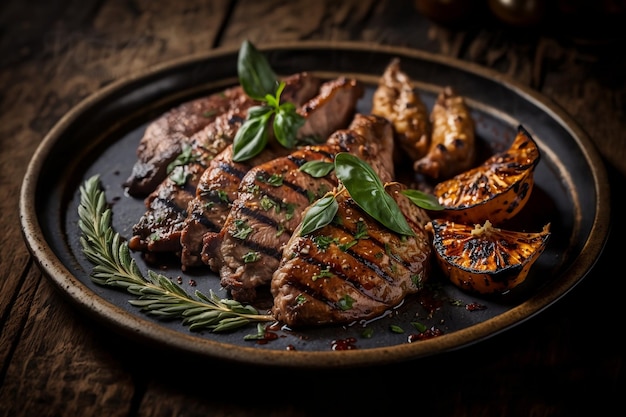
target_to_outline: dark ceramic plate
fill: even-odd
[[[507,149],[521,123],[538,142],[542,156],[535,175],[536,188],[514,227],[528,231],[539,231],[545,223],[551,223],[552,239],[522,285],[499,297],[480,297],[459,290],[435,274],[428,303],[409,296],[403,305],[384,317],[366,324],[295,331],[277,330],[278,339],[265,343],[244,340],[244,335],[256,333],[255,325],[230,333],[192,332],[179,321],[159,321],[130,305],[128,293],[96,285],[89,278],[93,268],[80,249],[77,211],[80,185],[86,178],[99,174],[113,211],[113,228],[124,237],[131,237],[133,225],[144,212],[143,201],[126,196],[122,186],[136,159],[136,146],[147,124],[168,109],[184,101],[222,89],[236,82],[237,50],[216,51],[163,65],[140,75],[118,81],[85,100],[62,119],[45,138],[30,163],[23,184],[20,202],[22,227],[28,247],[44,272],[78,307],[122,333],[160,347],[245,363],[300,367],[362,366],[419,358],[467,346],[508,329],[549,307],[585,277],[601,252],[609,230],[609,192],[603,164],[586,134],[562,111],[541,96],[504,78],[501,74],[458,61],[413,50],[351,43],[296,43],[260,47],[279,75],[305,70],[330,78],[340,74],[351,74],[369,85],[358,111],[369,112],[372,91],[391,58],[400,57],[402,69],[414,79],[425,102],[430,109],[437,93],[448,84],[467,98],[477,125],[477,135],[482,149],[488,152]],[[173,279],[181,275],[185,290],[213,291],[226,298],[216,276],[207,271],[187,275],[173,267],[160,272]],[[418,341],[414,320],[442,331],[438,337]],[[144,273],[150,267],[134,254]],[[336,341],[353,349],[334,350]],[[371,337],[363,337],[364,326],[373,331]]]

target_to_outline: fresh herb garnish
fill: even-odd
[[[304,172],[315,178],[320,178],[325,176],[329,174],[334,168],[334,163],[326,161],[318,160],[313,160],[305,163],[298,169]]]
[[[195,298],[188,294],[185,290],[165,276],[149,270],[145,278],[131,256],[126,242],[111,227],[112,210],[108,207],[97,174],[85,181],[80,188],[79,227],[82,233],[80,240],[85,255],[94,265],[90,278],[97,284],[124,290],[138,298],[128,301],[133,306],[140,308],[143,312],[164,319],[182,319],[182,324],[188,326],[193,331],[208,329],[214,332],[221,332],[233,330],[254,322],[266,322],[275,320],[273,316],[260,314],[254,307],[229,299],[220,299],[211,289],[208,296],[199,291],[194,291]]]
[[[353,155],[342,151],[335,156],[334,167],[336,176],[355,202],[368,214],[383,225],[396,233],[411,236],[415,235],[395,200],[385,191],[385,186],[370,165]],[[336,194],[342,190],[329,193],[309,207],[303,219],[303,225],[300,231],[300,235],[305,235],[329,224],[333,219],[338,209],[338,205],[336,201]]]
[[[436,211],[443,210],[444,208],[439,202],[435,196],[418,190],[411,189],[401,190],[402,195],[403,194],[416,205],[424,209]]]
[[[331,192],[321,198],[308,209],[302,221],[300,232],[302,236],[310,233],[329,224],[333,219],[338,210],[338,204],[333,193]]]
[[[385,190],[384,185],[374,170],[366,162],[351,154],[343,152],[336,155],[335,160],[335,174],[345,187],[354,201],[369,215],[391,230],[399,234],[413,236],[415,234],[395,201]]]
[[[259,154],[265,147],[269,139],[270,127],[270,121],[274,136],[281,145],[287,148],[293,148],[296,144],[297,131],[305,122],[304,117],[297,113],[295,105],[289,102],[281,102],[281,95],[285,86],[285,82],[279,81],[264,55],[259,52],[252,43],[246,40],[242,44],[239,50],[237,66],[239,81],[244,91],[250,98],[262,102],[262,106],[255,106],[249,109],[245,122],[237,132],[233,144],[233,161],[238,162],[245,161]]]
[[[385,192],[385,186],[370,165],[353,155],[345,152],[336,155],[334,163],[323,161],[309,161],[301,166],[300,170],[316,178],[326,176],[334,169],[337,176],[354,201],[368,214],[386,227],[393,231],[406,236],[413,236],[413,232],[397,204],[390,195]],[[338,192],[328,193],[321,199],[314,203],[304,216],[302,228],[299,235],[305,235],[329,224],[333,219],[338,209],[337,205],[332,203]],[[429,210],[440,210],[444,209],[435,196],[418,190],[408,189],[401,191],[411,202],[420,207]]]

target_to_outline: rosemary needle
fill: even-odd
[[[229,331],[256,322],[266,322],[275,320],[273,316],[260,314],[254,307],[229,299],[221,299],[210,289],[208,296],[196,290],[193,298],[181,287],[167,277],[149,270],[145,278],[131,255],[126,242],[112,229],[111,222],[112,213],[106,202],[104,191],[100,187],[99,175],[93,175],[80,186],[79,225],[81,232],[80,240],[84,254],[94,267],[90,277],[97,284],[124,290],[138,298],[129,301],[131,305],[139,308],[145,313],[165,319],[179,319],[193,331],[208,329],[214,332]]]

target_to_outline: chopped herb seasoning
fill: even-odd
[[[416,288],[421,289],[423,288],[424,284],[423,280],[423,276],[420,274],[412,274],[411,276],[411,280],[416,287]]]
[[[338,238],[324,235],[319,235],[314,237],[313,236],[313,240],[316,245],[320,251],[324,251],[327,250],[330,245],[334,242],[336,243],[338,240]]]
[[[271,200],[267,195],[263,195],[260,200],[260,204],[261,208],[265,211],[267,211],[274,207],[276,207],[276,208],[278,212],[279,208],[275,201]]]
[[[306,301],[306,296],[303,294],[299,294],[296,298],[296,303],[297,305],[301,305],[305,303]]]
[[[393,333],[397,333],[400,334],[404,333],[404,328],[403,330],[400,326],[394,325],[390,325],[390,329]]]
[[[168,164],[166,172],[170,175],[175,169],[175,168],[184,166],[189,164],[198,160],[198,156],[192,153],[193,148],[190,144],[183,145],[181,153],[176,157],[176,159]]]
[[[338,302],[339,307],[344,311],[349,310],[351,309],[353,304],[355,301],[353,298],[346,294],[341,298]]]
[[[186,182],[188,177],[188,173],[186,171],[183,166],[176,166],[170,174],[169,177],[176,185],[180,186],[184,186]]]
[[[421,333],[427,330],[427,326],[419,322],[413,321],[415,322],[411,322],[411,325],[417,330]]]
[[[269,178],[265,178],[262,176],[257,176],[257,180],[268,184],[275,187],[279,187],[279,186],[283,185],[283,176],[279,174],[272,174]]]
[[[366,329],[365,327],[361,333],[361,337],[369,339],[372,338],[374,334],[374,330],[372,328],[366,327]]]
[[[245,263],[252,263],[258,261],[261,257],[259,252],[253,251],[249,251],[251,252],[247,252],[243,257],[244,264]]]
[[[338,246],[341,251],[345,252],[358,243],[358,240],[351,240],[351,241],[347,243],[339,244]]]
[[[314,281],[315,281],[320,278],[328,277],[332,277],[333,275],[333,274],[327,267],[326,269],[322,269],[319,273],[313,275],[311,279]]]
[[[244,220],[240,219],[235,219],[234,223],[235,225],[235,230],[233,234],[231,230],[231,235],[236,238],[241,239],[243,240],[247,238],[253,230],[251,226]]]
[[[217,192],[219,199],[223,202],[224,202],[228,203],[229,201],[228,193],[226,191],[222,190],[218,190]]]

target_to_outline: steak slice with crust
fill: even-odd
[[[232,150],[230,146],[212,160],[200,179],[195,196],[189,203],[187,210],[187,217],[181,233],[181,262],[184,269],[191,267],[204,265],[201,256],[204,233],[219,233],[230,211],[232,203],[237,197],[241,179],[250,168],[290,152],[279,146],[274,146],[272,150],[267,148],[250,161],[238,162],[232,161]],[[347,126],[354,115],[357,103],[363,94],[363,87],[356,80],[341,77],[323,83],[318,94],[297,110],[307,120],[297,133],[301,139],[320,142],[319,138],[326,138],[334,131]]]
[[[273,160],[252,168],[242,179],[238,196],[220,233],[204,235],[203,261],[219,272],[222,286],[229,290],[235,300],[250,303],[257,299],[257,290],[263,287],[268,288],[273,274],[280,262],[283,248],[302,219],[302,213],[306,207],[337,185],[337,180],[332,171],[325,177],[314,177],[299,169],[305,162],[317,160],[332,162],[338,152],[349,152],[370,163],[384,181],[390,181],[393,177],[393,133],[391,125],[386,119],[373,115],[356,114],[349,128],[335,131],[324,145],[309,146],[296,150],[290,155]]]
[[[169,165],[170,173],[145,200],[147,210],[133,228],[133,235],[129,241],[129,249],[145,252],[147,261],[156,258],[149,253],[172,252],[179,253],[181,249],[180,237],[187,214],[188,203],[195,197],[197,185],[201,176],[211,161],[232,142],[239,128],[243,124],[249,108],[258,103],[244,95],[235,97],[229,109],[217,116],[214,121],[191,136],[189,143],[184,144],[180,153]],[[298,73],[285,79],[286,85],[281,98],[298,100],[295,105],[301,105],[317,93],[320,80],[307,73]]]
[[[388,229],[363,211],[350,197],[346,188],[337,195],[339,209],[333,222],[305,236],[294,234],[286,245],[280,264],[272,276],[271,291],[274,298],[272,313],[277,320],[292,328],[336,324],[348,324],[361,320],[371,320],[398,306],[407,295],[418,292],[429,277],[430,267],[431,246],[425,226],[429,219],[425,211],[413,204],[399,191],[406,187],[398,183],[387,184],[386,190],[396,201],[416,236],[402,236]]]
[[[137,148],[137,160],[128,179],[123,184],[129,194],[136,197],[144,197],[153,192],[156,188],[168,175],[167,168],[181,153],[186,145],[192,144],[197,139],[193,136],[219,118],[229,120],[223,114],[235,110],[244,110],[259,103],[252,100],[246,95],[241,86],[234,86],[213,94],[183,103],[169,110],[149,124]],[[320,80],[304,71],[285,78],[286,86],[282,96],[282,100],[300,104],[312,97],[318,91]]]
[[[166,168],[181,153],[183,144],[189,143],[192,135],[214,121],[217,116],[226,112],[237,99],[246,96],[243,90],[239,85],[214,94],[183,103],[176,107],[171,109],[149,124],[137,148],[138,159],[134,165],[130,177],[123,183],[129,194],[136,197],[142,197],[148,195],[167,177]]]

